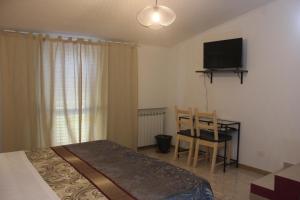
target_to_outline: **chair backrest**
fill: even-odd
[[[200,136],[201,132],[201,130],[209,131],[213,132],[214,136],[214,140],[218,140],[218,127],[216,111],[212,112],[213,113],[203,112],[199,112],[198,109],[195,109],[194,113],[195,117],[195,128],[197,132],[197,136]],[[209,123],[205,121],[210,121],[210,123]]]
[[[188,108],[187,110],[180,109],[176,106],[175,106],[176,124],[176,131],[179,132],[181,130],[187,130],[187,129],[191,130],[191,135],[194,136],[194,132],[193,115],[192,108]]]

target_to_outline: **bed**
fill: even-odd
[[[49,148],[24,153],[23,151],[0,154],[0,197],[4,200],[16,200],[20,199],[37,200],[105,200],[109,199],[116,200],[131,200],[135,199],[144,200],[212,200],[214,199],[210,184],[205,180],[192,174],[192,173],[159,160],[152,158],[146,156],[112,142],[104,140],[90,142]]]

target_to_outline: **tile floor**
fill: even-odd
[[[234,166],[228,167],[226,173],[223,173],[222,166],[217,166],[214,174],[210,174],[210,164],[204,160],[199,162],[196,168],[186,166],[187,154],[182,153],[178,160],[174,161],[172,160],[173,156],[173,151],[166,154],[158,153],[155,147],[149,149],[143,149],[138,151],[146,155],[157,158],[175,165],[188,170],[196,174],[197,175],[207,179],[210,183],[212,187],[215,196],[217,200],[249,200],[249,196],[250,184],[252,181],[257,179],[263,176],[263,175],[254,172],[239,168],[235,168]]]

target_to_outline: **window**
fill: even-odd
[[[55,42],[51,41],[44,44],[43,47],[44,79],[46,95],[48,112],[52,113],[52,145],[60,145],[81,142],[89,141],[95,129],[96,122],[91,120],[97,119],[100,112],[100,101],[99,95],[101,92],[101,77],[100,52],[101,50],[99,46],[69,42]]]

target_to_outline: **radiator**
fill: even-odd
[[[165,119],[166,109],[164,108],[151,108],[149,109],[139,109],[138,116],[138,147],[142,147],[154,145],[156,144],[155,137],[155,136],[159,134],[163,134],[165,130]]]

